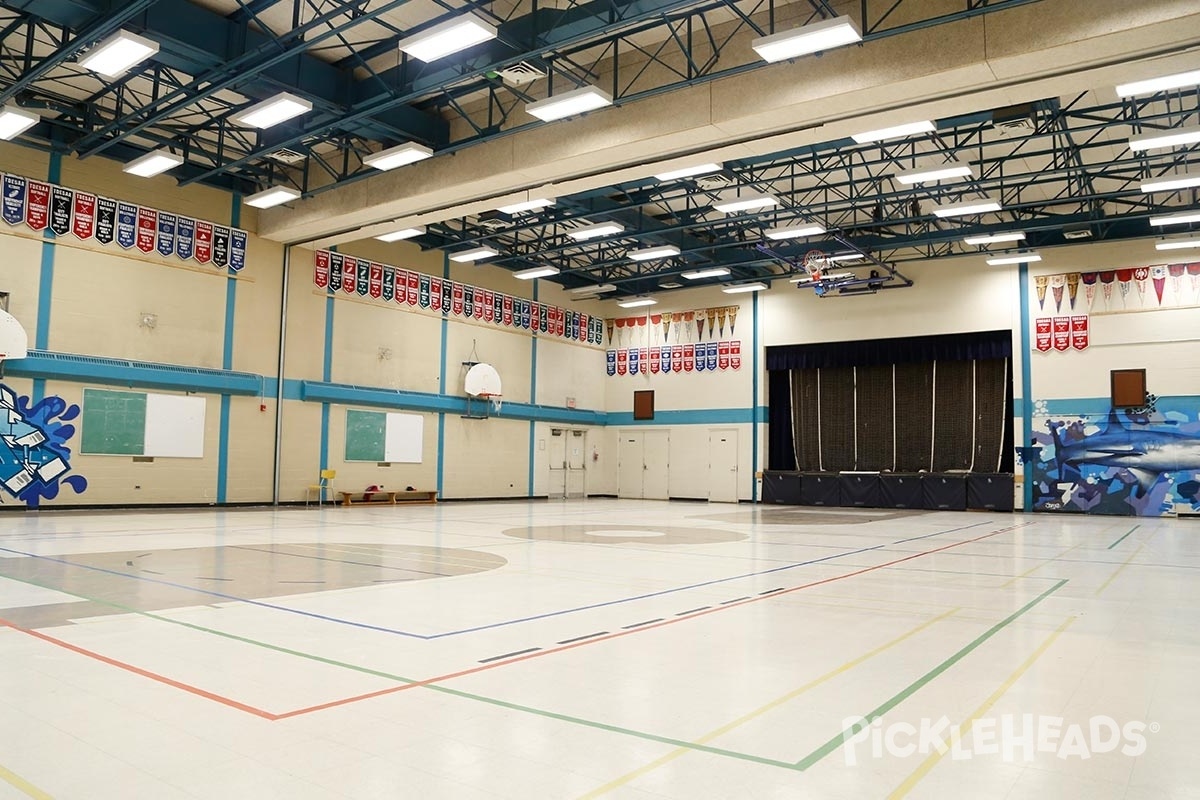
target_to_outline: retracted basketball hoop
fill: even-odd
[[[827,269],[828,263],[828,259],[825,253],[820,250],[811,250],[804,255],[803,264],[804,268],[814,281],[819,281],[823,272]]]
[[[18,321],[4,309],[0,308],[0,376],[3,376],[3,365],[6,360],[26,358],[28,354],[28,338],[24,329]]]
[[[486,363],[479,362],[472,364],[464,379],[464,389],[469,397],[482,399],[485,404],[489,404],[493,412],[499,413],[502,407],[502,384],[499,374],[494,367]],[[473,417],[478,416],[471,413],[471,405],[468,400],[468,416]]]

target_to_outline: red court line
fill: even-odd
[[[270,721],[278,720],[280,716],[199,688],[103,655],[34,630],[25,628],[0,617],[0,627],[7,627],[87,657],[149,679],[254,715]]]
[[[913,554],[884,563],[801,585],[767,595],[753,598],[662,622],[587,640],[564,646],[548,649],[502,661],[494,662],[419,681],[278,714],[278,720],[323,710],[433,684],[548,655],[669,625],[692,620],[710,614],[765,600],[776,598],[789,593],[819,586],[892,566],[918,558],[979,541],[1033,524],[1032,522],[1024,522],[974,538]]]

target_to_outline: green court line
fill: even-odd
[[[1118,539],[1108,546],[1107,549],[1111,550],[1140,527],[1140,524],[1134,526],[1127,532]]]
[[[1067,579],[1061,579],[1053,586],[1009,616],[997,623],[978,637],[882,704],[864,716],[865,721],[851,726],[835,736],[798,762],[794,766],[803,772],[834,751],[843,746],[845,742],[865,729],[874,721],[895,707],[951,667],[986,641],[1037,605],[1043,600],[1067,583]]]

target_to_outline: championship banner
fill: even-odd
[[[441,305],[440,310],[443,315],[448,315],[451,313],[452,299],[452,282],[448,279],[443,279],[442,284]]]
[[[506,295],[503,297],[502,316],[503,325],[511,327],[513,324],[513,297]],[[615,370],[615,354],[613,364]],[[615,353],[615,351],[608,351],[611,353]]]
[[[383,292],[383,279],[384,269],[382,264],[377,262],[371,262],[369,265],[368,283],[369,287],[368,293],[371,298],[376,299],[381,299]]]
[[[1070,305],[1072,310],[1075,308],[1079,285],[1081,280],[1081,275],[1078,271],[1066,274],[1066,280]]]
[[[1049,352],[1052,348],[1053,335],[1052,332],[1052,320],[1049,318],[1036,318],[1035,347],[1040,352]]]
[[[735,334],[735,326],[738,309],[737,305],[728,307],[730,330],[731,336]]]
[[[605,319],[605,325],[607,332],[608,345],[612,343],[612,339],[614,326],[614,319]]]
[[[553,307],[555,323],[555,335],[562,337],[567,336],[566,327],[566,315],[565,310],[561,308]]]
[[[640,374],[644,375],[648,374],[648,370],[649,366],[648,362],[649,358],[648,353],[648,348],[644,347],[638,349],[639,355],[639,370]]]
[[[368,296],[370,288],[370,262],[365,259],[358,259],[356,272],[357,278],[357,291],[358,295],[364,297]]]
[[[195,229],[195,220],[187,217],[179,216],[177,220],[176,231],[176,255],[182,260],[191,260],[194,255]],[[96,238],[99,238],[99,230]]]
[[[350,256],[343,256],[342,265],[342,289],[344,293],[352,295],[357,292],[357,280],[358,276],[357,265],[357,259]]]
[[[195,245],[194,260],[202,264],[207,264],[212,260],[213,224],[202,220],[195,220]],[[343,282],[346,277],[343,273]]]
[[[717,372],[719,359],[717,342],[711,341],[707,343],[706,365],[709,372]]]
[[[1150,271],[1148,267],[1134,268],[1134,279],[1136,283],[1140,301],[1144,304],[1147,285],[1150,275]]]
[[[661,361],[661,351],[659,347],[651,347],[649,353],[649,362],[650,372],[657,375],[660,371]]]
[[[720,337],[724,337],[725,333],[725,325],[727,313],[727,307],[721,307],[717,309],[717,317],[719,328],[719,333]],[[710,336],[711,334],[711,328],[710,330]]]
[[[173,256],[175,251],[175,238],[177,223],[176,215],[165,212],[159,212],[156,248],[160,256],[167,257]],[[79,216],[78,207],[78,194],[76,216],[77,222]]]
[[[1098,272],[1086,272],[1080,274],[1080,279],[1084,286],[1086,302],[1089,310],[1091,309],[1094,302],[1096,285],[1097,285],[1098,276]]]
[[[1099,279],[1102,285],[1104,298],[1106,305],[1110,305],[1112,296],[1112,286],[1115,279],[1115,271],[1101,271],[1099,274]]]
[[[1053,343],[1054,349],[1060,352],[1067,352],[1071,347],[1071,322],[1070,317],[1064,316],[1057,316],[1053,318]]]
[[[438,311],[442,310],[442,279],[434,277],[430,282],[430,305],[433,310]]]
[[[1131,288],[1134,274],[1134,269],[1120,269],[1116,271],[1117,282],[1120,289],[1123,305],[1127,305],[1127,298]]]
[[[1052,275],[1050,279],[1051,292],[1053,297],[1056,311],[1062,311],[1062,303],[1066,281],[1065,275]]]
[[[1159,265],[1151,268],[1152,281],[1155,291],[1157,297],[1158,305],[1162,305],[1164,291],[1166,283],[1167,271],[1167,267]]]
[[[50,204],[50,185],[44,182],[29,180],[27,184],[27,194],[25,220],[26,225],[30,228],[37,231],[45,230],[49,224]]]
[[[136,246],[139,251],[148,254],[155,250],[158,219],[158,214],[156,210],[139,207],[137,211],[137,220]]]
[[[683,345],[675,345],[671,347],[672,351],[671,357],[672,365],[672,371],[677,373],[683,371],[684,350]]]
[[[87,240],[93,238],[95,230],[97,195],[89,193],[77,192],[74,197],[74,205],[72,219],[72,233],[81,240]]]
[[[1182,280],[1185,273],[1186,268],[1184,264],[1172,264],[1168,266],[1168,270],[1171,280],[1173,291],[1178,301],[1183,290],[1183,284]]]
[[[6,174],[3,177],[3,202],[2,213],[4,221],[10,225],[16,225],[24,222],[26,214],[26,202],[27,182],[25,178]]]
[[[419,290],[419,274],[412,271],[408,271],[407,276],[407,282],[405,302],[410,306],[416,306],[418,302]]]
[[[466,318],[473,318],[475,307],[475,287],[467,285],[464,288],[463,316]]]
[[[344,258],[341,254],[335,253],[329,253],[330,265],[329,287],[332,292],[337,292],[341,291],[342,286],[343,264]]]
[[[621,349],[617,351],[617,373],[622,376],[627,375],[628,363],[628,351],[625,349]]]
[[[453,285],[453,290],[452,311],[455,316],[461,316],[463,313],[465,300],[464,297],[464,286],[460,283],[455,282]]]
[[[537,329],[539,333],[546,334],[549,327],[548,310],[545,304],[538,304],[537,325]]]
[[[212,262],[214,266],[223,269],[227,268],[229,263],[229,252],[230,228],[223,226],[214,225]]]
[[[740,370],[741,364],[741,340],[733,340],[730,344],[730,367],[734,370]],[[732,332],[732,324],[731,326],[731,334]]]
[[[115,236],[117,205],[116,201],[106,197],[98,197],[97,201],[95,239],[102,244],[108,245],[113,243]]]
[[[580,312],[573,312],[573,338],[578,341],[590,342],[591,338],[590,318],[587,314]]]
[[[628,366],[629,374],[634,375],[638,374],[640,370],[640,352],[639,348],[630,348],[628,351]]]
[[[520,301],[520,327],[527,330],[531,329],[533,325],[532,308],[532,301],[522,299]]]
[[[694,370],[695,356],[695,345],[690,343],[683,346],[683,370],[686,372],[691,372]]]
[[[606,351],[606,371],[608,376],[613,376],[616,374],[617,362],[617,352],[611,349]]]
[[[314,255],[314,282],[317,287],[325,289],[329,286],[330,258],[330,254],[326,251],[317,251]]]
[[[393,302],[395,297],[396,279],[396,275],[395,270],[386,266],[383,270],[381,288],[381,298],[386,302]]]
[[[419,307],[426,310],[430,308],[432,303],[431,276],[425,275],[420,275],[418,287],[418,303]]]
[[[709,308],[704,311],[707,321],[707,333],[710,338],[712,338],[716,327],[716,319],[717,313],[715,309]],[[698,327],[702,329],[703,327],[703,321],[698,321]],[[698,318],[701,311],[696,311]]]
[[[672,357],[671,359],[672,350],[672,346],[664,346],[659,348],[661,355],[661,369],[664,374],[670,373],[672,370]]]
[[[245,266],[246,262],[247,242],[247,231],[234,228],[230,233],[230,243],[229,268],[236,273],[241,271]]]
[[[1087,315],[1073,315],[1071,318],[1071,343],[1073,348],[1080,351],[1087,349],[1089,342],[1089,319]]]
[[[718,368],[723,371],[729,369],[730,347],[729,341],[720,341],[718,344]]]
[[[484,316],[485,300],[485,290],[479,287],[475,287],[475,305],[473,317],[477,320],[482,320]]]
[[[1049,281],[1049,276],[1039,275],[1034,278],[1039,309],[1043,309],[1046,292]]]
[[[504,295],[499,292],[489,292],[489,296],[491,297],[492,315],[491,321],[498,325],[502,324],[503,310],[503,305]]]
[[[484,294],[483,305],[483,318],[485,322],[492,323],[495,317],[495,293],[491,290],[484,289]]]
[[[694,345],[694,367],[697,372],[707,371],[707,355],[708,343],[701,342]]]
[[[71,218],[74,199],[72,190],[52,185],[50,220],[50,228],[58,236],[66,236],[71,230]]]
[[[394,270],[395,275],[394,298],[395,303],[402,305],[406,303],[407,291],[407,280],[408,274],[407,270],[398,269]]]

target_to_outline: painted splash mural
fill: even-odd
[[[1138,409],[1115,409],[1094,413],[1054,413],[1054,407],[1070,408],[1071,401],[1038,402],[1035,407],[1033,444],[1041,450],[1034,466],[1034,507],[1039,510],[1114,515],[1165,516],[1184,509],[1200,513],[1200,397],[1160,399],[1150,398],[1146,407]]]
[[[87,489],[87,478],[71,472],[71,450],[66,443],[75,435],[76,427],[72,422],[80,416],[80,407],[53,395],[32,403],[29,396],[21,396],[6,385],[0,383],[0,502],[6,502],[11,498],[32,508],[57,497],[64,486],[79,494]]]

